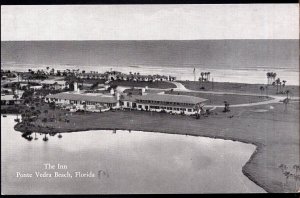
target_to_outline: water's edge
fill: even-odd
[[[220,136],[212,136],[206,135],[200,134],[202,135],[188,134],[189,133],[184,134],[168,132],[166,132],[151,130],[144,131],[132,129],[116,128],[104,128],[98,127],[100,128],[88,128],[84,129],[66,130],[60,133],[84,132],[100,130],[130,130],[143,132],[150,133],[162,133],[176,135],[187,135],[195,137],[204,137],[209,138],[226,140],[230,140],[234,142],[236,141],[247,144],[251,144],[255,146],[255,150],[251,155],[249,159],[242,167],[242,172],[247,178],[258,186],[262,188],[268,193],[274,192],[271,190],[273,189],[270,189],[263,183],[259,181],[259,178],[257,178],[251,174],[251,170],[247,171],[249,170],[247,168],[254,159],[255,155],[262,152],[261,151],[264,146],[263,144],[256,142],[252,142],[245,140],[237,138],[233,138]],[[21,132],[16,127],[15,130]]]

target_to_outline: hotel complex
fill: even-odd
[[[46,96],[45,101],[48,102],[54,102],[58,105],[64,107],[73,111],[78,110],[83,110],[97,112],[106,111],[114,109],[132,109],[144,111],[151,111],[190,115],[194,114],[200,109],[196,107],[202,107],[206,99],[201,98],[192,96],[182,95],[173,95],[161,93],[147,93],[143,87],[141,95],[134,95],[115,92],[113,88],[112,90],[100,93],[90,93],[77,90],[73,92],[64,92],[56,94]]]
[[[207,100],[202,98],[190,96],[182,95],[157,94],[144,94],[146,95],[139,96],[123,97],[125,98],[120,100],[120,106],[124,108],[131,108],[139,110],[151,111],[155,111],[159,112],[164,111],[168,113],[174,113],[179,114],[183,113],[188,115],[193,114],[196,112],[196,105],[203,105],[203,103]]]

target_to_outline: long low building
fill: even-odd
[[[66,92],[62,93],[60,93],[46,96],[45,99],[46,102],[54,102],[59,105],[73,105],[82,108],[84,104],[88,107],[94,106],[95,107],[99,107],[99,109],[119,108],[119,102],[117,97],[110,95],[101,94],[89,93]]]
[[[15,96],[16,95],[1,95],[1,105],[9,105],[22,104],[20,103],[24,100],[22,98],[21,100],[19,95],[17,99]]]
[[[130,108],[139,110],[152,111],[158,111],[156,112],[164,111],[170,113],[174,113],[178,114],[182,113],[190,115],[191,114],[195,114],[197,110],[196,106],[203,106],[203,104],[207,100],[202,98],[192,96],[182,95],[159,94],[146,94],[148,95],[129,96],[125,96],[121,97],[121,107],[126,108]]]
[[[131,109],[141,110],[148,111],[154,111],[159,112],[164,111],[168,113],[182,114],[191,115],[196,113],[203,106],[206,99],[201,98],[192,96],[184,95],[157,94],[149,94],[143,93],[143,95],[121,95],[121,97],[119,93],[114,94],[113,91],[110,95],[108,94],[90,93],[69,92],[65,92],[46,96],[45,101],[48,102],[54,102],[59,105],[67,106],[70,105],[75,106],[79,109],[83,109],[83,105],[92,109],[100,109],[105,110],[121,108],[126,109],[126,108]]]

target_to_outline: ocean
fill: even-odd
[[[217,82],[238,82],[255,84],[267,82],[266,73],[271,71],[277,73],[277,77],[287,80],[287,84],[294,85],[299,85],[299,40],[192,40],[182,41],[167,40],[163,41],[1,41],[1,69],[22,70],[22,71],[34,68],[44,68],[48,66],[57,69],[79,69],[89,71],[97,71],[102,72],[112,69],[128,73],[129,71],[144,74],[163,74],[176,76],[178,80],[194,80],[193,70],[196,69],[196,79],[198,79],[201,72],[211,72],[211,77]]]

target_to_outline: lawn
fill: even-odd
[[[210,105],[223,105],[225,100],[226,101],[231,105],[235,104],[254,103],[264,101],[272,99],[270,97],[262,96],[239,95],[231,94],[214,94],[206,93],[192,92],[172,91],[167,91],[164,93],[168,94],[179,95],[188,95],[203,98],[207,99],[207,102],[206,100],[205,104]]]
[[[262,86],[266,87],[266,85],[260,84],[249,84],[239,83],[219,82],[213,82],[215,83],[209,82],[201,82],[203,83],[192,81],[177,81],[183,84],[187,89],[201,91],[225,91],[237,93],[248,93],[261,94],[260,87]],[[294,96],[299,96],[299,86],[287,85],[286,86],[281,88],[284,93],[286,90],[290,90],[293,97]],[[276,95],[277,90],[276,86],[269,85],[267,90],[265,89],[263,90],[263,94],[266,95],[266,94],[271,95]],[[202,90],[201,87],[205,87]]]
[[[172,84],[174,83],[164,81],[150,82],[142,82],[124,81],[112,81],[111,80],[110,85],[124,86],[133,87],[144,87],[148,86],[148,88],[168,89],[174,88],[176,88],[176,85]]]
[[[188,135],[209,137],[225,139],[255,144],[258,148],[243,168],[243,173],[268,192],[296,192],[296,182],[300,177],[296,177],[295,171],[292,166],[299,164],[299,101],[288,104],[286,111],[283,104],[272,104],[249,107],[240,107],[232,108],[230,112],[226,113],[222,113],[222,108],[217,108],[212,115],[198,119],[190,116],[172,115],[164,113],[160,113],[140,111],[121,111],[98,113],[72,113],[65,111],[49,109],[47,113],[42,112],[38,120],[32,123],[31,131],[44,132],[70,132],[102,129],[133,130]],[[279,167],[283,164],[287,166],[286,172],[288,172],[292,175],[287,179]],[[44,117],[50,118],[55,117],[57,121],[49,122],[41,122]],[[24,131],[20,124],[16,126],[16,130]],[[64,122],[66,117],[70,122]],[[48,105],[42,105],[43,109]],[[262,112],[256,110],[266,110]],[[298,188],[300,183],[298,180]]]

